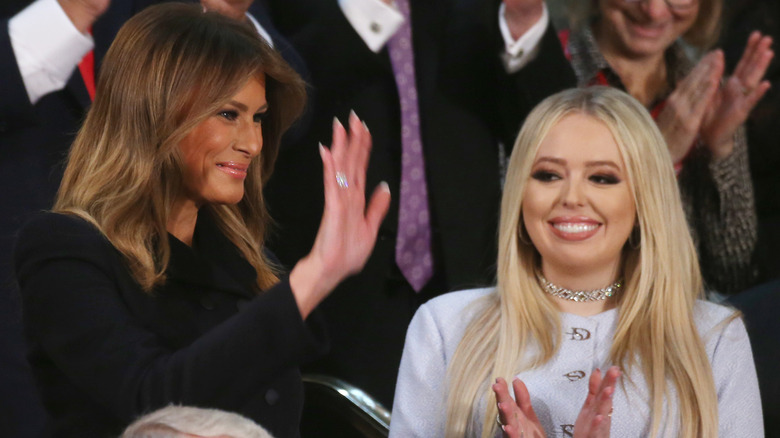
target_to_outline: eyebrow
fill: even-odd
[[[616,163],[610,160],[598,160],[594,161],[589,161],[585,163],[585,167],[591,167],[606,166],[614,168],[616,170],[620,171],[621,169]],[[549,162],[560,165],[565,166],[567,162],[565,159],[550,157],[541,157],[537,159],[536,163],[545,162]]]
[[[234,106],[241,111],[245,112],[249,110],[248,109],[247,105],[237,101],[231,100],[229,104]],[[257,112],[264,112],[268,109],[268,105],[267,101],[264,105],[259,108],[258,108]]]

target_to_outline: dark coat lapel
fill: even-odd
[[[193,249],[169,234],[169,241],[171,248],[171,257],[167,272],[169,281],[173,281],[200,286],[208,289],[231,293],[250,298],[255,296],[255,284],[256,274],[254,268],[243,258],[235,247],[218,229],[209,213],[202,210],[198,217],[194,238]]]

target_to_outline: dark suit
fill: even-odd
[[[13,284],[11,253],[15,233],[33,212],[50,207],[59,183],[64,158],[90,100],[82,80],[78,72],[71,77],[65,89],[43,96],[34,106],[30,102],[16,64],[8,33],[9,16],[4,16],[0,24],[0,98],[0,187],[0,266],[0,428],[15,437],[33,437],[41,434],[45,416],[32,382],[24,355],[26,349],[21,336],[21,319],[18,293]],[[102,58],[120,25],[133,13],[133,2],[116,1],[94,27],[96,62]],[[30,2],[16,2],[14,13]]]
[[[0,429],[15,437],[31,437],[40,435],[45,414],[36,396],[24,354],[25,348],[21,335],[21,319],[18,293],[13,283],[11,254],[15,233],[34,212],[50,208],[59,183],[67,151],[90,104],[90,99],[78,70],[74,72],[64,89],[44,96],[33,106],[30,102],[18,69],[8,34],[8,19],[31,2],[27,0],[4,1],[0,23],[0,87],[0,198],[0,297]],[[95,64],[97,69],[122,24],[130,17],[147,6],[160,0],[115,0],[93,26]],[[268,15],[261,5],[253,5],[250,12],[269,33],[285,58],[300,72],[304,71],[302,62],[271,25]]]
[[[778,365],[780,361],[780,319],[777,314],[780,310],[780,279],[758,286],[728,298],[728,302],[744,313],[745,324],[751,343],[758,378],[763,410],[765,433],[767,437],[780,437],[780,376],[778,372]]]
[[[43,399],[53,418],[52,427],[55,436],[102,437],[115,436],[138,415],[172,403],[217,408],[240,413],[259,423],[277,437],[297,437],[303,396],[298,364],[323,352],[327,344],[320,336],[322,325],[314,313],[304,324],[287,281],[257,295],[256,272],[229,241],[218,231],[208,213],[200,212],[191,249],[170,235],[171,255],[166,284],[148,294],[133,280],[121,254],[91,225],[79,218],[50,213],[42,214],[22,228],[16,252],[17,276],[23,296],[25,328],[31,343],[31,364],[42,391]]]
[[[287,36],[309,66],[316,105],[309,108],[313,115],[312,127],[302,141],[284,143],[266,192],[272,215],[278,224],[277,238],[270,243],[281,260],[290,266],[308,252],[316,234],[323,205],[321,164],[317,150],[317,141],[329,144],[333,116],[345,120],[351,108],[364,120],[372,133],[373,143],[366,184],[370,191],[381,181],[388,181],[393,197],[389,212],[380,229],[378,242],[363,272],[340,286],[321,306],[326,313],[333,341],[331,354],[312,369],[338,376],[376,396],[390,407],[406,329],[417,307],[427,299],[454,288],[492,283],[496,256],[496,234],[500,193],[499,142],[503,142],[508,153],[524,116],[537,101],[560,88],[559,83],[568,83],[574,75],[565,59],[543,57],[517,75],[507,75],[500,64],[496,2],[473,0],[411,1],[412,30],[422,135],[432,224],[435,273],[430,283],[419,294],[414,292],[397,269],[394,257],[397,225],[400,172],[400,114],[397,90],[386,48],[376,54],[368,48],[343,15],[335,0],[285,0],[271,3],[271,13],[278,28]],[[528,79],[540,70],[548,72],[544,82],[530,84]],[[501,111],[511,102],[512,113]],[[553,31],[546,40],[557,41]]]

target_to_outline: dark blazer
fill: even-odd
[[[780,310],[780,280],[775,280],[732,296],[727,299],[728,303],[742,311],[747,331],[750,338],[758,379],[762,402],[765,432],[767,437],[780,437],[780,374],[778,374],[778,365],[780,361]]]
[[[79,73],[73,74],[65,89],[44,96],[34,106],[30,102],[17,66],[8,33],[9,14],[0,18],[0,131],[0,207],[0,302],[0,413],[0,429],[15,437],[40,437],[46,414],[36,393],[25,357],[26,348],[21,337],[21,316],[19,299],[12,275],[12,250],[15,233],[32,213],[50,207],[61,177],[62,163],[90,100]],[[94,26],[96,64],[100,62],[120,25],[133,13],[133,1],[114,1],[109,10]],[[15,13],[31,2],[29,0],[4,2],[10,13]]]
[[[77,68],[64,89],[44,96],[34,106],[30,102],[17,66],[8,33],[8,19],[32,1],[28,0],[4,0],[0,17],[0,119],[0,188],[0,262],[0,429],[15,437],[34,437],[40,435],[45,413],[39,401],[24,357],[26,348],[22,340],[20,304],[12,273],[12,248],[16,232],[34,213],[51,207],[61,176],[67,151],[90,104],[90,99]],[[161,0],[115,0],[93,26],[95,64],[98,71],[103,58],[120,27],[130,17],[147,6]],[[260,4],[255,4],[249,11],[269,33],[283,56],[300,73],[305,75],[305,69],[301,60],[273,27],[267,13]]]
[[[380,181],[388,181],[393,197],[389,212],[381,226],[377,245],[362,273],[344,283],[320,306],[326,313],[333,341],[331,354],[314,369],[342,378],[378,397],[385,405],[391,402],[406,329],[416,308],[428,298],[455,288],[492,283],[496,256],[496,235],[501,189],[501,154],[508,156],[521,122],[529,110],[542,98],[561,88],[561,83],[574,83],[572,69],[557,49],[552,57],[543,56],[516,75],[507,75],[501,65],[496,2],[485,0],[428,0],[411,2],[412,28],[424,154],[432,223],[435,275],[428,287],[416,295],[400,275],[394,261],[400,176],[400,114],[398,94],[386,48],[376,54],[368,48],[343,15],[336,0],[271,0],[271,14],[278,29],[288,37],[309,67],[315,104],[309,108],[313,123],[302,141],[285,143],[280,152],[274,174],[265,191],[272,215],[279,225],[270,244],[282,261],[290,267],[311,249],[323,209],[322,168],[316,143],[330,144],[333,116],[345,121],[351,109],[364,119],[372,134],[373,148],[367,175],[367,188],[372,191]],[[553,31],[545,39],[559,44]]]
[[[297,364],[323,352],[327,346],[316,313],[303,322],[287,281],[256,295],[256,272],[217,228],[207,212],[199,215],[192,249],[170,235],[171,256],[166,283],[149,294],[142,291],[131,275],[122,256],[93,226],[80,218],[50,213],[38,216],[21,230],[16,252],[17,276],[23,296],[25,329],[31,345],[30,361],[52,418],[51,429],[54,436],[102,437],[118,435],[136,416],[172,403],[216,408],[237,412],[256,421],[278,437],[298,437],[303,391]]]

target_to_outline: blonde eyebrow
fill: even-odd
[[[586,167],[591,167],[604,166],[611,167],[618,171],[621,171],[621,169],[615,162],[608,160],[601,160],[597,161],[592,161],[586,162]]]
[[[564,159],[549,157],[543,157],[545,156],[538,158],[535,164],[542,162],[550,162],[555,164],[564,165],[566,164],[566,160]]]
[[[598,160],[594,161],[589,161],[585,163],[585,167],[589,167],[608,166],[620,171],[621,169],[614,161],[608,160]],[[533,164],[537,164],[541,162],[548,162],[564,166],[567,164],[567,160],[561,158],[547,157],[541,157]]]

